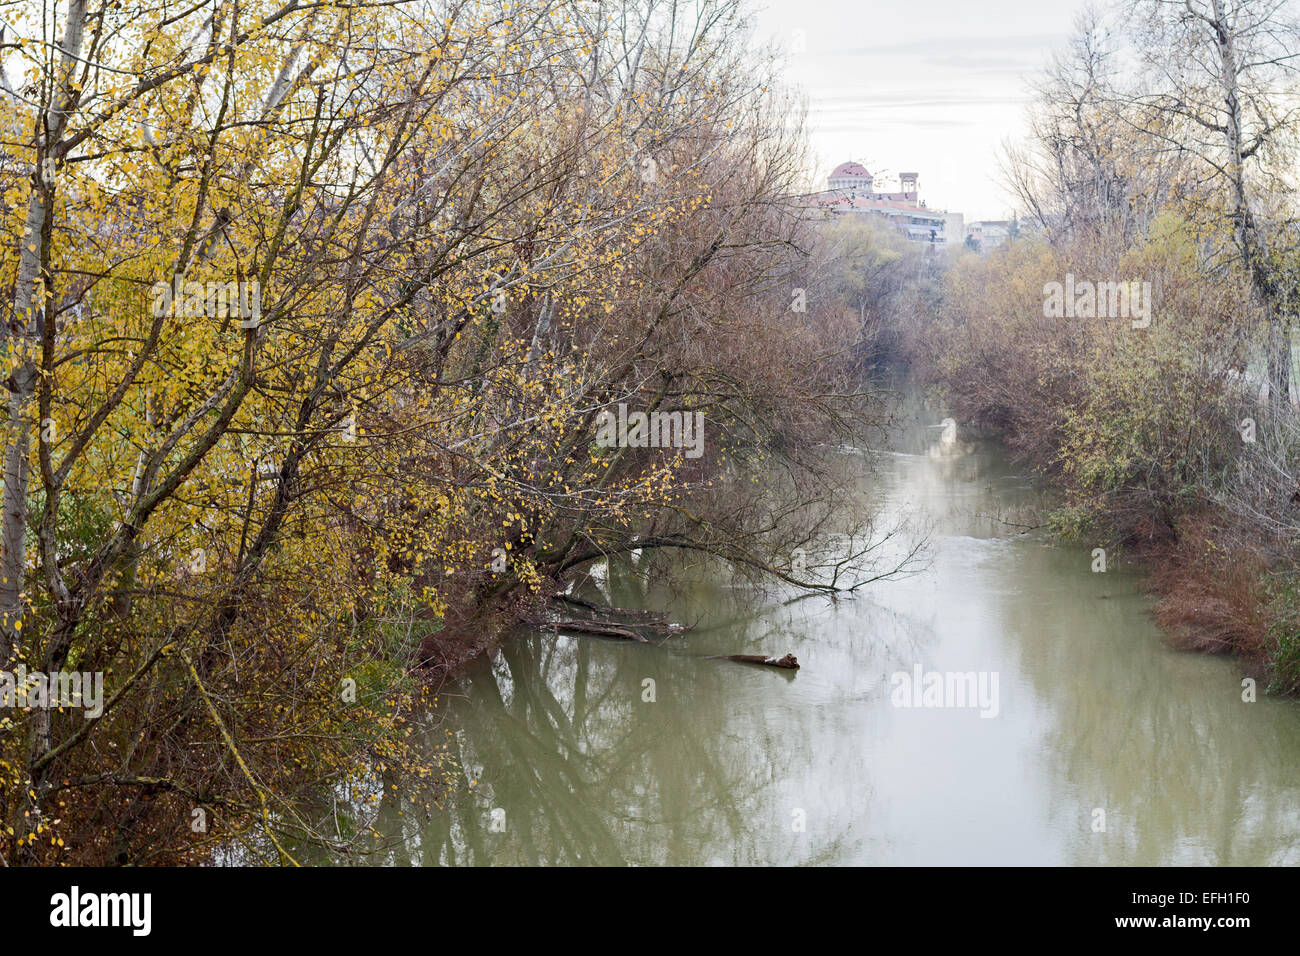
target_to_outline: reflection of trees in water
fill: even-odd
[[[654,648],[593,646],[592,639],[567,639],[535,633],[520,636],[503,650],[504,677],[481,668],[470,679],[458,736],[465,765],[484,767],[481,793],[463,793],[450,812],[432,820],[415,842],[423,863],[690,863],[699,861],[703,847],[716,854],[744,844],[754,830],[753,796],[777,771],[763,756],[764,738],[744,740],[740,759],[724,728],[708,727],[709,710],[702,716],[677,696],[684,687],[693,695],[723,695],[726,691],[723,669]],[[505,833],[489,832],[490,809],[505,810]],[[642,703],[642,679],[655,679],[657,702]]]
[[[1300,861],[1300,716],[1294,704],[1275,701],[1243,704],[1236,670],[1212,667],[1203,659],[1154,650],[1159,637],[1130,578],[1089,573],[1086,555],[1073,551],[1035,552],[1018,563],[1023,586],[1002,596],[1004,627],[1021,637],[1011,643],[1051,725],[1042,733],[1051,786],[1069,796],[1052,810],[1061,832],[1079,834],[1068,845],[1072,863],[1083,864],[1173,864],[1253,865]],[[1093,807],[1107,809],[1107,833],[1094,835],[1090,828]]]
[[[799,640],[795,623],[805,613],[789,607],[780,621],[768,613],[717,624],[704,640],[673,640],[659,648],[525,630],[507,641],[490,666],[478,666],[462,680],[463,697],[450,702],[447,724],[456,728],[450,737],[441,730],[430,736],[449,741],[462,767],[483,770],[477,786],[462,777],[446,811],[424,818],[403,809],[400,790],[386,788],[379,829],[405,845],[388,859],[396,864],[660,864],[804,862],[844,860],[851,847],[846,820],[814,818],[815,837],[792,833],[789,791],[815,778],[814,764],[826,734],[816,712],[773,706],[790,686],[785,674],[695,656],[727,646],[737,653],[778,639]],[[632,581],[616,580],[613,592],[626,604],[644,604]],[[821,762],[835,757],[834,748],[853,748],[856,738],[821,747]],[[505,832],[492,832],[492,809],[505,810]],[[642,701],[645,678],[654,679],[655,702]]]

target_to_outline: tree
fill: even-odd
[[[875,566],[870,540],[823,575],[793,570],[790,551],[822,532],[847,476],[826,466],[824,448],[877,415],[848,377],[862,327],[828,287],[817,286],[806,315],[789,308],[815,239],[796,199],[802,141],[764,53],[752,51],[737,3],[648,0],[618,7],[578,0],[518,5],[470,0],[325,6],[289,0],[135,11],[87,0],[15,41],[4,87],[3,213],[17,242],[1,267],[16,291],[6,347],[10,363],[5,495],[6,655],[33,670],[103,672],[108,696],[101,714],[41,709],[8,717],[0,744],[0,843],[10,862],[187,862],[237,840],[249,857],[297,863],[308,845],[338,850],[364,832],[364,818],[338,821],[332,795],[338,783],[429,773],[405,739],[423,690],[412,670],[458,656],[455,632],[508,624],[589,561],[638,548],[688,549],[800,588],[845,588],[894,569]],[[706,439],[698,459],[676,448],[600,447],[595,417],[616,406],[704,415]],[[752,465],[780,462],[780,485],[755,482]],[[210,836],[190,826],[196,809],[218,819]]]
[[[1293,190],[1286,173],[1292,162],[1296,121],[1300,116],[1294,97],[1300,44],[1300,27],[1287,5],[1264,0],[1138,0],[1133,15],[1145,26],[1139,35],[1147,85],[1129,98],[1143,113],[1142,127],[1168,150],[1191,154],[1224,194],[1237,256],[1266,315],[1269,392],[1275,418],[1289,405],[1291,368],[1290,322],[1295,310],[1295,283],[1281,268],[1283,252],[1291,242],[1292,226],[1286,200]]]

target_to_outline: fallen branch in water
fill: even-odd
[[[787,653],[784,657],[778,658],[759,655],[723,655],[713,656],[713,659],[723,659],[737,662],[754,664],[772,667],[797,670],[801,667],[793,654]]]
[[[522,623],[556,632],[563,630],[571,632],[643,643],[651,643],[639,630],[651,629],[657,636],[668,637],[683,633],[690,628],[674,623],[663,623],[658,620],[652,623],[631,623],[620,625],[583,619],[540,621],[527,619]],[[780,658],[761,655],[694,655],[707,659],[724,660],[786,669],[797,670],[800,666],[793,654],[788,653]],[[622,609],[609,608],[604,610],[599,606],[561,595],[555,596],[574,605],[597,611],[606,610],[613,613],[630,613],[648,616],[650,612],[626,612]]]
[[[1049,523],[1045,523],[1030,525],[1009,521],[994,515],[977,514],[973,517],[996,521],[1007,526],[1024,529],[1017,533],[1024,534],[1047,527]]]
[[[647,638],[628,627],[622,627],[590,621],[578,620],[561,620],[542,622],[529,621],[528,623],[544,628],[572,631],[622,639],[642,643],[648,643]]]
[[[656,624],[664,623],[664,615],[657,612],[639,609],[621,608],[608,605],[601,605],[581,599],[565,593],[558,593],[552,596],[553,600],[559,601],[603,616],[639,619]]]

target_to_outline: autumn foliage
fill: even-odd
[[[128,4],[74,0],[49,19],[22,18],[6,49],[0,208],[11,237],[0,272],[12,305],[8,322],[2,659],[33,671],[103,671],[107,696],[102,717],[37,707],[0,714],[0,848],[10,863],[302,862],[309,849],[345,853],[372,818],[376,781],[415,787],[448,771],[411,741],[433,666],[451,665],[523,602],[542,599],[583,562],[634,548],[693,548],[759,573],[780,572],[796,525],[761,488],[728,478],[771,460],[805,501],[831,496],[830,481],[800,464],[816,446],[860,424],[861,408],[845,383],[860,355],[861,317],[834,303],[808,265],[816,234],[799,209],[799,114],[772,83],[769,62],[748,48],[745,18],[734,3],[481,2]],[[705,413],[707,454],[695,461],[668,450],[601,449],[593,441],[598,411],[617,403]],[[258,319],[211,307],[208,290],[233,284],[258,290]],[[159,284],[181,291],[173,308],[156,308]],[[791,288],[808,286],[808,310],[791,312]]]

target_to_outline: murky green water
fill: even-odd
[[[1300,704],[1269,699],[1243,703],[1240,676],[1231,661],[1176,652],[1164,646],[1133,576],[1120,567],[1093,574],[1088,550],[1062,548],[987,516],[1015,517],[1037,496],[1032,480],[1013,471],[994,443],[943,443],[937,409],[919,409],[863,484],[881,497],[888,515],[907,514],[932,532],[929,569],[903,581],[875,584],[852,599],[787,602],[789,594],[756,595],[701,567],[675,593],[649,586],[636,566],[611,569],[605,588],[613,604],[664,608],[696,629],[660,648],[580,636],[525,633],[465,676],[429,740],[449,744],[478,782],[462,786],[449,811],[426,818],[387,811],[381,819],[395,845],[383,858],[395,864],[1300,864]],[[997,716],[984,718],[972,707],[896,707],[891,701],[891,674],[927,671],[997,673]],[[796,674],[698,657],[707,653],[790,653],[804,665]]]

